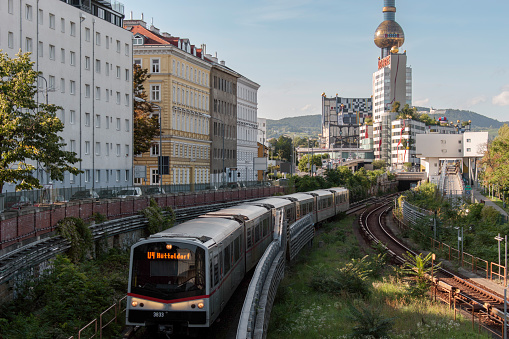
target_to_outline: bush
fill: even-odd
[[[381,309],[372,308],[366,305],[358,308],[349,302],[348,307],[350,313],[348,319],[357,324],[353,328],[352,337],[357,338],[367,338],[365,337],[381,338],[388,337],[389,331],[391,330],[394,323],[392,318],[385,318],[382,314]]]
[[[58,222],[56,232],[60,235],[70,241],[71,245],[70,249],[68,250],[68,254],[73,263],[76,263],[82,260],[88,252],[92,249],[93,243],[93,239],[91,231],[88,226],[84,223],[82,219],[74,217],[66,217]]]
[[[334,268],[329,268],[321,264],[312,268],[313,272],[310,284],[311,287],[319,292],[337,294],[344,293],[358,295],[364,297],[368,296],[370,292],[370,286],[366,279],[371,272],[360,264],[354,260],[340,269]]]

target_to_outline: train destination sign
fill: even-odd
[[[152,260],[158,260],[156,259],[163,260],[187,260],[191,259],[190,253],[184,253],[186,254],[178,253],[169,253],[150,251],[148,252],[147,253],[147,259]]]

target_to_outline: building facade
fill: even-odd
[[[237,73],[225,66],[223,60],[218,64],[218,59],[206,54],[206,60],[213,64],[210,73],[210,101],[211,113],[210,127],[212,143],[211,148],[211,183],[223,183],[237,181],[237,106],[237,79],[239,76]]]
[[[123,4],[92,0],[76,2],[75,6],[59,0],[3,0],[0,4],[0,49],[13,58],[19,51],[32,53],[31,58],[35,63],[35,69],[41,73],[38,83],[39,91],[36,100],[63,107],[57,115],[64,124],[64,129],[61,135],[67,145],[66,150],[76,152],[81,161],[77,166],[83,173],[76,176],[66,173],[62,182],[52,181],[42,167],[38,168],[35,174],[46,188],[95,188],[132,185],[132,35],[122,28],[124,13]],[[13,191],[15,185],[5,184],[4,191]]]
[[[242,181],[254,181],[258,179],[257,173],[254,169],[254,158],[258,155],[257,138],[258,134],[257,105],[257,92],[260,85],[242,75],[238,78],[237,87],[237,169],[240,174],[238,179]]]
[[[262,144],[263,145],[268,146],[267,135],[267,119],[265,118],[257,118],[257,125],[258,123],[257,130],[258,128],[257,137],[257,142]]]
[[[397,113],[391,111],[395,102],[399,102],[402,108],[405,104],[412,105],[412,72],[411,68],[407,66],[407,58],[406,51],[400,53],[399,49],[404,43],[404,33],[401,27],[395,20],[396,7],[395,6],[395,0],[384,0],[384,5],[383,10],[384,20],[377,28],[375,32],[374,39],[375,44],[381,49],[381,57],[378,58],[378,70],[373,73],[372,82],[373,93],[372,94],[373,102],[374,152],[375,158],[384,160],[390,165],[392,160],[391,141],[391,123],[395,118]]]
[[[322,98],[322,146],[329,149],[343,147],[358,147],[360,142],[359,137],[359,125],[363,123],[365,118],[372,115],[372,98],[345,98],[336,96],[328,98],[323,93]]]
[[[410,163],[414,166],[418,166],[420,162],[419,158],[416,158],[416,135],[426,133],[426,125],[422,122],[410,119],[399,119],[391,121],[391,164],[394,169],[403,169],[405,163]]]
[[[161,137],[154,140],[151,150],[134,158],[134,165],[139,167],[141,175],[134,180],[137,185],[150,184],[155,185],[160,183],[164,185],[180,185],[192,190],[194,185],[203,185],[210,182],[210,156],[211,150],[210,127],[211,122],[210,109],[210,80],[211,64],[204,60],[203,49],[192,45],[189,40],[171,36],[167,33],[162,33],[154,26],[147,28],[144,20],[125,20],[125,26],[130,32],[133,42],[134,63],[149,70],[150,77],[143,86],[149,95],[149,101],[155,105],[154,114],[161,114]],[[167,164],[168,172],[159,174],[158,160],[160,155]]]

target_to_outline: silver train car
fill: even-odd
[[[217,318],[247,272],[254,268],[273,239],[280,237],[284,225],[290,225],[308,214],[313,214],[314,223],[318,223],[348,209],[348,190],[341,188],[328,189],[263,199],[208,213],[141,240],[132,246],[131,251],[126,318],[126,324],[134,326],[147,326],[156,331],[161,331],[170,334],[177,332],[191,333],[200,329],[209,327]]]

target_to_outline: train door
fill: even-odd
[[[211,323],[216,319],[220,312],[221,306],[221,299],[219,287],[220,283],[220,275],[219,254],[216,247],[216,250],[212,252],[211,250],[210,267],[210,296],[209,300],[210,306],[210,313]]]

